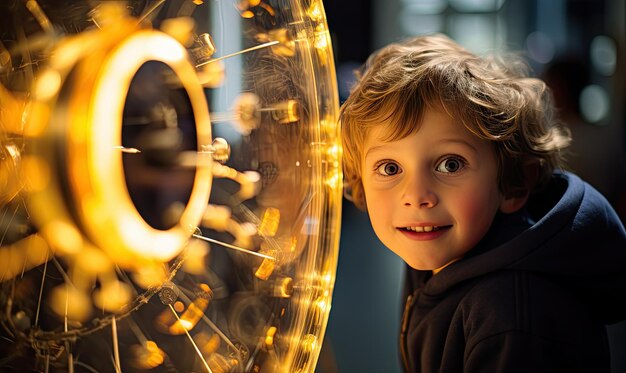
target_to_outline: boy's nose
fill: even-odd
[[[407,180],[403,193],[402,202],[404,206],[410,206],[418,208],[431,208],[437,205],[438,199],[431,182],[426,178],[421,178],[415,177]]]

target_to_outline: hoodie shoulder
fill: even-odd
[[[464,334],[467,338],[466,366],[478,365],[484,368],[485,362],[497,356],[497,364],[522,364],[531,356],[540,357],[539,361],[559,369],[567,366],[569,371],[574,371],[582,366],[596,368],[599,361],[608,361],[608,351],[604,343],[603,329],[586,306],[571,289],[540,275],[522,271],[499,271],[484,277],[473,286],[460,303],[457,316],[462,315],[464,328]]]

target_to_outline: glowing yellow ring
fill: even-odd
[[[158,61],[166,64],[176,73],[190,98],[196,123],[198,150],[210,143],[211,129],[207,106],[202,88],[197,79],[195,69],[188,60],[185,48],[170,36],[153,30],[146,30],[135,33],[118,46],[104,64],[95,85],[91,105],[90,119],[92,132],[88,134],[90,146],[86,155],[89,164],[88,174],[76,176],[93,181],[84,191],[77,186],[78,194],[93,192],[96,198],[81,208],[83,220],[91,232],[103,241],[98,244],[116,252],[123,248],[143,257],[162,261],[170,259],[179,253],[183,244],[192,234],[199,222],[208,202],[211,184],[211,156],[205,153],[198,153],[199,162],[190,199],[177,225],[167,230],[157,230],[148,225],[142,218],[131,200],[125,183],[121,152],[112,150],[121,143],[122,116],[125,100],[132,78],[143,64],[149,61]],[[93,220],[100,214],[105,214],[107,221]],[[78,159],[70,158],[70,165],[75,161],[82,162],[81,154],[77,154]],[[101,235],[102,224],[111,230]]]
[[[81,46],[82,38],[74,40],[75,45],[66,45],[59,52],[55,73],[64,78],[55,97],[46,97],[48,102],[56,101],[55,112],[45,116],[50,123],[39,123],[45,127],[41,133],[36,130],[35,142],[43,150],[38,156],[61,158],[55,163],[58,168],[50,172],[61,174],[52,182],[51,187],[39,192],[38,200],[62,207],[65,198],[69,211],[55,211],[53,217],[48,212],[40,224],[58,220],[72,224],[87,240],[108,253],[113,260],[127,267],[140,266],[143,261],[166,261],[178,255],[201,220],[209,198],[212,181],[212,159],[208,153],[199,152],[194,182],[189,200],[177,224],[166,230],[154,229],[143,219],[131,199],[125,181],[121,150],[115,149],[121,145],[122,115],[126,98],[132,79],[143,64],[150,61],[160,62],[168,66],[175,74],[189,97],[196,125],[198,151],[211,144],[211,129],[208,108],[202,87],[198,81],[195,69],[187,57],[187,51],[177,40],[157,30],[138,30],[120,38],[120,29],[107,34],[103,31],[95,44],[92,40]],[[68,63],[67,56],[74,61]]]

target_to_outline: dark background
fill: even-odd
[[[625,133],[626,75],[626,6],[624,0],[325,0],[324,4],[333,43],[341,102],[348,94],[354,69],[364,62],[371,52],[391,42],[413,35],[441,31],[476,53],[503,50],[519,52],[525,57],[536,75],[544,79],[553,90],[561,116],[571,128],[574,140],[568,159],[568,168],[577,173],[603,193],[617,210],[622,220],[626,222],[626,137]],[[356,209],[350,202],[344,201],[339,262],[329,323],[317,369],[317,373],[350,372],[400,372],[397,338],[402,301],[399,297],[403,267],[401,260],[382,245],[373,233],[366,214]],[[626,327],[620,324],[609,330],[613,348],[614,372],[626,372],[623,356],[626,352]]]

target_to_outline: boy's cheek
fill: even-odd
[[[499,207],[499,199],[495,198],[492,195],[466,194],[470,196],[473,195],[475,198],[463,198],[456,201],[456,215],[455,219],[469,235],[479,235],[484,234],[488,230]]]

